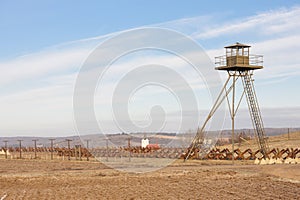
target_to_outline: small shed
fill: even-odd
[[[141,146],[142,148],[146,148],[149,144],[149,139],[145,138],[144,137],[141,141]]]

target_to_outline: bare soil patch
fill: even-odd
[[[109,168],[98,162],[27,160],[8,160],[0,159],[0,198],[9,199],[300,199],[300,165],[275,165],[263,166],[251,165],[241,162],[236,162],[236,165],[231,165],[231,162],[189,161],[184,163],[180,160],[169,166],[160,170],[154,172],[137,174],[120,172]]]

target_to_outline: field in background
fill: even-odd
[[[300,132],[294,132],[287,134],[287,133],[275,136],[272,136],[268,137],[269,148],[271,149],[276,148],[282,149],[287,148],[296,148],[300,149]],[[242,151],[246,150],[248,148],[255,150],[259,149],[256,141],[253,137],[253,139],[245,141],[241,140],[241,143],[235,143],[235,148],[239,148]],[[226,145],[224,145],[217,147],[221,149],[226,148],[231,149],[232,147],[231,143]]]

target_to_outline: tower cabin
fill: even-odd
[[[263,56],[259,55],[250,55],[249,51],[251,46],[243,44],[237,42],[237,43],[234,44],[229,46],[224,47],[226,51],[225,50],[226,55],[220,56],[215,58],[216,70],[237,71],[245,71],[252,70],[261,69],[263,68],[262,63],[263,65]]]

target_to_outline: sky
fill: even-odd
[[[223,46],[237,42],[251,44],[251,53],[264,55],[264,69],[259,71],[255,72],[255,84],[265,126],[270,127],[300,127],[300,97],[298,86],[300,82],[300,22],[300,3],[296,1],[253,1],[249,2],[231,1],[190,1],[186,2],[162,1],[134,1],[128,2],[109,1],[105,2],[95,1],[82,2],[66,1],[0,1],[0,68],[2,72],[0,76],[0,136],[59,136],[76,134],[73,109],[73,94],[77,76],[83,64],[93,49],[106,40],[124,31],[144,27],[152,27],[165,28],[180,32],[198,43],[205,51],[214,63],[215,56],[224,54]],[[156,55],[153,51],[142,55],[138,54],[116,63],[116,69],[131,66],[141,62],[150,63],[155,54],[155,61],[173,65],[183,77],[189,77],[189,82],[195,89],[197,98],[203,100],[198,109],[207,111],[200,112],[200,122],[204,120],[205,116],[213,101],[205,89],[202,90],[203,81],[197,79],[189,69],[182,68],[179,61],[165,54]],[[130,105],[132,117],[144,119],[149,122],[147,113],[152,106],[158,103],[167,107],[166,111],[175,112],[176,108],[169,105],[176,105],[176,101],[166,94],[159,96],[162,92],[161,88],[145,87],[144,93],[137,93],[136,99],[140,98],[136,106]],[[107,96],[101,97],[96,95],[95,113],[100,121],[107,123],[105,131],[118,132],[108,123],[112,118],[107,108]],[[251,128],[245,102],[241,106],[241,111],[238,115],[238,128]],[[120,80],[124,71],[116,70],[117,72],[112,71],[104,85],[107,91],[114,89],[108,84],[113,80]],[[215,72],[224,80],[225,74]],[[228,118],[223,128],[228,128]],[[113,79],[109,79],[112,75],[119,78]],[[153,99],[155,95],[160,98]]]

